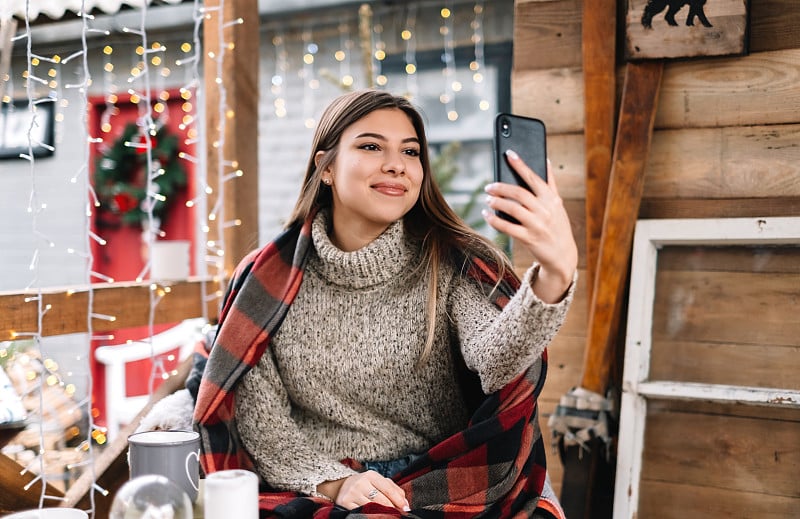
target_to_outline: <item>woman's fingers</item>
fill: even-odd
[[[506,156],[510,166],[520,175],[534,194],[539,195],[548,184],[535,172],[512,150],[507,150]],[[549,163],[548,164],[547,178],[550,178]]]
[[[376,489],[391,503],[388,505],[400,510],[409,511],[409,505],[405,496],[405,491],[390,479],[377,475],[378,478],[371,479]]]
[[[405,511],[410,510],[405,495],[405,491],[390,479],[384,477],[374,471],[367,471],[349,477],[343,484],[336,501],[340,505],[348,509],[356,508],[372,502]]]

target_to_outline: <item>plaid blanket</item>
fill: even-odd
[[[373,502],[353,511],[343,509],[326,500],[289,492],[273,492],[263,486],[259,505],[262,517],[375,519],[380,517],[457,518],[564,517],[557,500],[542,496],[546,475],[545,451],[538,424],[536,399],[545,380],[546,351],[541,360],[502,389],[488,396],[480,393],[482,399],[464,430],[436,445],[393,479],[405,490],[412,511],[404,513]],[[310,218],[303,224],[287,230],[273,242],[243,260],[235,272],[223,302],[218,333],[207,360],[201,359],[187,381],[187,387],[197,396],[194,416],[195,428],[201,433],[201,463],[205,473],[237,468],[255,470],[253,461],[241,444],[235,422],[235,387],[245,373],[257,364],[282,322],[300,286],[309,251],[312,247]],[[469,275],[491,289],[496,283],[498,274],[483,261],[475,258],[470,261]],[[518,287],[518,279],[510,273],[492,293],[492,302],[502,308]],[[474,394],[480,387],[478,378],[464,368],[462,383]]]

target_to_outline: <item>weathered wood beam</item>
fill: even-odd
[[[38,480],[34,483],[30,483],[37,477],[34,473],[25,471],[23,467],[7,456],[0,452],[0,514],[4,515],[7,513],[27,509],[38,508],[42,490],[42,481]],[[59,497],[64,496],[62,492],[48,484],[46,494],[52,496]],[[44,506],[56,506],[56,501],[46,501]],[[27,490],[23,487],[32,484]]]
[[[154,311],[154,324],[174,323],[184,319],[206,315],[212,318],[217,315],[217,302],[204,302],[203,284],[211,281],[194,280],[173,282],[169,284],[141,283],[118,283],[92,286],[92,313],[114,317],[113,321],[106,318],[92,318],[92,332],[104,332],[122,328],[148,325],[151,305],[151,292],[160,297]],[[46,289],[41,292],[41,310],[51,306],[42,317],[41,336],[49,336],[88,332],[90,290],[86,287]],[[40,309],[37,291],[0,294],[0,340],[24,339],[38,330]],[[206,313],[202,312],[205,303]]]
[[[581,46],[583,79],[584,155],[584,230],[585,246],[586,306],[590,306],[596,274],[614,142],[614,126],[616,111],[616,71],[615,67],[616,49],[616,0],[582,0],[582,29]],[[561,498],[566,515],[576,518],[591,517],[593,488],[593,482],[598,465],[596,461],[597,454],[593,451],[590,456],[584,456],[579,447],[562,451],[561,459],[563,466]]]
[[[258,180],[259,24],[258,0],[207,0],[204,6],[207,14],[203,24],[204,56],[204,88],[205,98],[207,181],[213,192],[208,195],[208,207],[214,218],[207,221],[210,228],[209,239],[224,245],[224,279],[229,279],[233,269],[240,260],[258,244]],[[232,176],[238,170],[242,171],[242,176]]]
[[[607,388],[615,346],[624,285],[626,281],[634,230],[643,193],[645,166],[650,148],[663,68],[663,61],[628,63],[626,68],[621,107],[613,156],[612,167],[602,231],[593,295],[589,315],[589,323],[581,387],[604,395]]]
[[[614,125],[616,113],[615,49],[616,37],[616,0],[583,0],[582,43],[585,124],[584,131],[585,140],[586,226],[587,286],[589,290],[587,301],[591,301],[591,294],[593,289],[610,173],[614,136]]]

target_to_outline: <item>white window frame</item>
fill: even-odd
[[[647,404],[646,399],[694,400],[785,408],[800,408],[800,390],[682,382],[649,379],[654,301],[658,250],[663,246],[681,245],[710,246],[739,245],[800,245],[800,217],[763,217],[757,218],[683,219],[641,220],[637,222],[634,238],[620,416],[619,442],[614,501],[614,519],[637,518]]]

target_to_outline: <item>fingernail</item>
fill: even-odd
[[[486,219],[488,219],[491,213],[486,209],[482,209],[481,212],[482,216]]]
[[[406,505],[403,507],[403,511],[408,512],[410,512],[411,509],[410,508],[408,505]]]
[[[494,201],[494,197],[490,195],[487,195],[486,198],[485,203],[489,205]]]
[[[510,149],[505,151],[505,153],[507,157],[513,160],[517,159],[519,158],[518,154],[514,151]]]
[[[489,183],[484,187],[484,191],[489,192],[494,189],[495,183]]]

